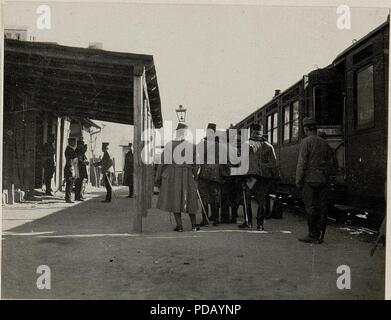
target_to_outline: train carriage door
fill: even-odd
[[[345,150],[343,125],[344,111],[344,96],[342,88],[342,82],[339,76],[336,72],[328,71],[322,77],[322,79],[312,87],[312,101],[314,117],[318,124],[318,134],[326,139],[333,150],[338,166],[338,173],[335,179],[338,184],[344,184],[345,178]]]

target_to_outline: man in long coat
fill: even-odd
[[[129,143],[129,151],[127,152],[125,156],[124,173],[124,180],[123,184],[129,188],[129,193],[127,197],[132,198],[133,196],[133,167],[134,169],[133,162],[133,158],[132,143]]]
[[[196,223],[196,214],[198,211],[197,189],[195,181],[195,177],[197,173],[196,156],[196,152],[195,147],[192,143],[185,140],[186,135],[187,125],[179,122],[176,132],[176,138],[165,146],[162,155],[162,163],[158,167],[155,178],[155,184],[160,188],[158,200],[157,204],[157,208],[164,211],[173,212],[177,226],[174,230],[182,233],[183,229],[181,216],[181,212],[189,214],[193,231],[200,230]]]
[[[308,219],[308,226],[309,232],[307,236],[298,240],[309,243],[322,243],[327,222],[327,211],[328,207],[327,200],[329,176],[335,168],[332,150],[326,141],[317,135],[317,124],[315,120],[310,118],[305,118],[303,121],[304,132],[306,136],[301,142],[296,172],[296,183],[297,187],[302,188],[303,194],[303,199]]]
[[[71,199],[71,195],[75,177],[75,174],[74,163],[77,158],[76,152],[75,151],[76,139],[74,138],[69,138],[68,141],[68,145],[65,150],[65,158],[66,160],[64,168],[64,177],[66,182],[65,197],[65,201],[68,203],[74,203]]]
[[[51,185],[51,181],[53,177],[55,170],[55,152],[54,139],[55,141],[54,135],[49,135],[48,137],[48,141],[43,145],[42,152],[42,157],[44,173],[44,182],[46,190],[45,193],[47,195],[53,196]]]

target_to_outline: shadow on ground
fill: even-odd
[[[31,216],[33,220],[7,231],[3,236],[2,291],[3,298],[74,298],[115,299],[384,299],[384,248],[379,248],[374,257],[368,257],[371,244],[359,241],[354,237],[334,227],[329,227],[325,244],[319,246],[300,243],[296,238],[306,233],[306,224],[302,217],[288,214],[281,220],[266,220],[266,232],[238,231],[237,225],[226,225],[204,228],[199,232],[190,232],[190,222],[187,216],[182,217],[186,233],[173,233],[174,223],[169,214],[155,209],[150,211],[144,222],[143,235],[131,233],[133,199],[125,198],[126,188],[116,189],[116,196],[111,203],[100,203],[104,195],[102,191],[91,195],[89,200],[76,205],[64,204],[62,208],[54,208],[53,213],[37,219],[33,217],[44,209],[35,207],[22,212]],[[338,290],[336,286],[337,275],[336,268],[342,264],[350,266],[352,277],[352,290]],[[40,265],[48,265],[51,271],[51,290],[39,290],[35,284],[39,275],[35,272]],[[18,210],[6,209],[6,218],[18,217]]]

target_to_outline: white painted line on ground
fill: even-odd
[[[47,234],[51,234],[55,233],[53,231],[47,232],[33,232],[23,233],[11,232],[3,231],[2,234],[6,236],[31,236]]]
[[[103,237],[135,237],[146,238],[167,239],[190,238],[200,237],[195,235],[183,236],[149,236],[141,234],[132,234],[124,233],[122,234],[78,234],[60,235],[38,236],[36,237],[39,238],[82,238]]]
[[[249,230],[200,230],[199,233],[218,233],[227,232],[244,233],[248,233],[261,234],[280,233],[286,234],[290,234],[293,232],[289,231],[267,231]]]
[[[195,234],[204,233],[244,233],[263,234],[280,233],[287,234],[291,234],[291,231],[267,231],[245,230],[200,230],[192,235],[164,236],[153,236],[142,234],[119,233],[115,233],[81,234],[76,234],[54,235],[50,235],[55,232],[37,232],[23,233],[7,232],[3,232],[3,235],[8,236],[35,236],[38,238],[85,238],[108,237],[135,237],[146,238],[167,239],[190,238],[200,238]]]

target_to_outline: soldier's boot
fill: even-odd
[[[306,235],[308,236],[302,238],[298,238],[299,241],[307,243],[319,243],[319,239],[310,235]]]
[[[264,231],[264,221],[262,220],[257,220],[257,230],[260,231]]]

